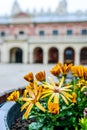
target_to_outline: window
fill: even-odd
[[[59,55],[58,49],[55,47],[51,47],[48,52],[48,63],[57,63],[58,61],[58,56],[59,58],[58,54]]]
[[[20,31],[19,33],[20,35],[24,35],[24,31]]]
[[[52,34],[54,35],[58,35],[58,30],[53,30]]]
[[[87,35],[87,29],[83,29],[81,32],[82,35]]]
[[[6,35],[5,32],[1,32],[1,36],[4,37]]]
[[[71,63],[74,64],[74,52],[73,48],[69,47],[65,49],[64,54],[64,63],[69,64]]]
[[[46,35],[45,34],[45,33],[42,29],[40,32],[39,30],[39,35],[42,36]]]
[[[72,35],[72,30],[67,30],[67,35]]]
[[[65,55],[66,55],[66,59],[71,59],[72,57],[72,52],[73,54],[72,50],[66,50]]]
[[[84,48],[83,47],[80,53],[80,63],[84,65],[87,65],[87,47]]]

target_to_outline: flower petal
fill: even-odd
[[[59,100],[58,94],[59,95],[57,92],[54,97],[54,103],[58,103],[57,104],[59,103],[58,99]]]
[[[51,102],[54,96],[54,94],[52,94],[49,99],[48,102],[48,104]]]
[[[24,114],[24,118],[26,118],[27,119],[31,110],[33,106],[32,102],[28,107],[25,113]]]
[[[38,102],[35,103],[35,104],[38,108],[44,112],[46,111],[44,107]]]
[[[67,99],[61,94],[61,96],[66,104],[67,106],[69,104]]]
[[[21,107],[21,111],[24,111],[22,110],[26,109],[26,107],[31,103],[27,102]]]
[[[43,98],[44,98],[52,94],[53,93],[48,93],[42,96],[40,97]]]
[[[61,83],[60,81],[59,87],[61,87],[64,81],[64,76],[62,76]]]

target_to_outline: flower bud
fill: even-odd
[[[34,78],[33,73],[31,72],[27,74],[24,76],[24,79],[30,82],[33,82]]]

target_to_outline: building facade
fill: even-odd
[[[35,9],[32,13],[28,12],[23,12],[20,7],[16,0],[14,3],[12,9],[12,14],[9,16],[4,16],[0,18],[0,63],[26,63],[24,64],[30,63],[30,64],[34,63],[38,63],[47,64],[60,62],[70,64],[68,63],[72,63],[76,65],[82,64],[83,65],[87,65],[87,12],[85,11],[84,13],[80,11],[78,11],[74,13],[69,13],[67,10],[67,4],[66,0],[61,0],[58,6],[54,12],[53,13],[50,9],[46,12],[44,12],[42,8],[38,14]]]

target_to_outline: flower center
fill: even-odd
[[[54,91],[55,93],[59,93],[60,92],[60,88],[56,86],[54,86]]]

